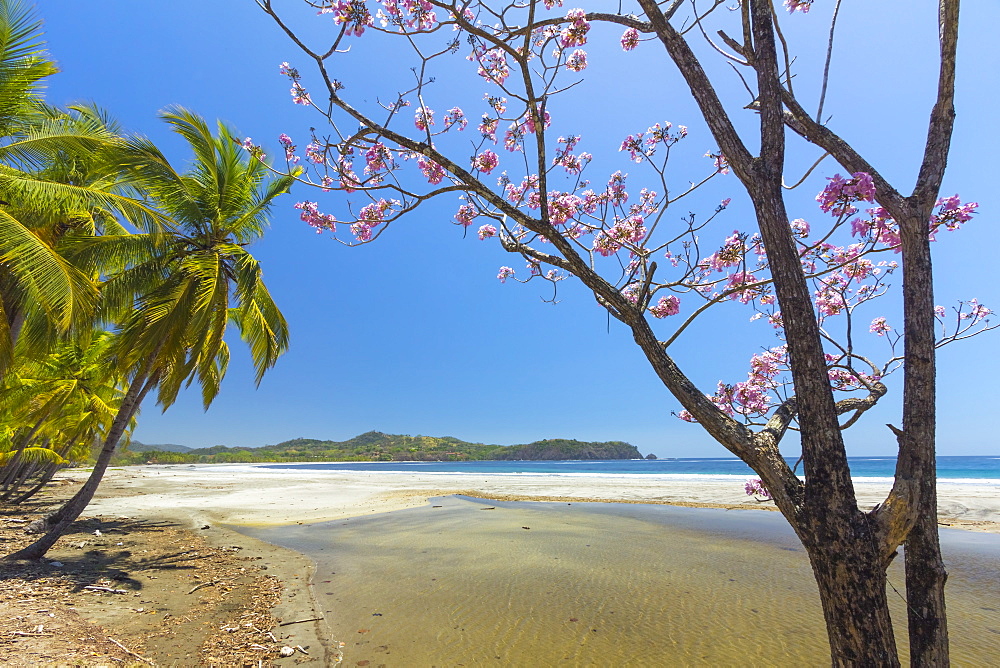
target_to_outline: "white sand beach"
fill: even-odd
[[[602,501],[663,504],[755,510],[773,510],[773,504],[757,502],[744,493],[741,478],[720,476],[658,475],[612,475],[462,474],[319,471],[294,467],[272,469],[240,465],[153,465],[111,469],[87,513],[93,515],[167,518],[176,521],[258,525],[300,524],[359,516],[424,505],[430,497],[458,494],[498,499]],[[940,519],[943,525],[1000,533],[1000,485],[974,481],[943,481],[938,484]],[[882,501],[892,482],[886,480],[878,482],[857,482],[859,501],[868,508]],[[76,478],[87,475],[83,470],[66,473]]]

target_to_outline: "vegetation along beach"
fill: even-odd
[[[555,1],[333,0],[62,4],[0,0],[0,610],[3,665],[353,665],[358,666],[991,665],[1000,651],[1000,452],[995,394],[996,189],[982,163],[996,138],[994,3],[812,0],[632,0],[620,5]]]

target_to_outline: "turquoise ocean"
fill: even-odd
[[[289,468],[332,471],[367,471],[420,473],[442,473],[568,475],[622,475],[738,476],[749,477],[756,475],[741,461],[734,458],[665,458],[653,460],[512,461],[418,462],[335,462],[259,465],[260,468],[277,469]],[[961,482],[987,482],[1000,484],[1000,455],[988,456],[941,456],[937,458],[937,471],[939,480]],[[893,477],[896,460],[892,457],[850,457],[849,462],[854,479],[884,479]],[[788,458],[789,465],[794,466],[797,460]],[[802,474],[801,465],[796,473]]]

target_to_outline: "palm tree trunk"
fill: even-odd
[[[0,498],[0,501],[8,501],[25,483],[38,469],[38,463],[30,462],[24,466],[22,471],[18,478],[11,483],[9,487]]]
[[[0,488],[6,491],[13,480],[17,478],[24,466],[21,461],[24,450],[38,431],[44,422],[44,418],[37,421],[33,428],[18,441],[16,447],[16,452],[8,463],[2,470],[3,476],[0,480]]]
[[[13,505],[18,505],[31,498],[43,488],[54,476],[59,467],[57,464],[49,464],[44,472],[41,476],[39,482],[33,487],[20,496],[10,502]]]
[[[48,530],[40,539],[19,551],[6,556],[3,560],[36,560],[41,558],[68,529],[91,501],[105,473],[121,437],[149,390],[157,384],[159,379],[159,370],[147,376],[150,361],[145,372],[134,378],[109,431],[91,474],[84,486],[56,513],[45,520],[44,524]]]

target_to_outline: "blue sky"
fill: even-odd
[[[680,408],[658,381],[628,336],[581,290],[564,282],[556,306],[542,301],[549,293],[538,285],[498,284],[496,267],[514,262],[495,244],[462,237],[460,228],[447,224],[458,204],[452,200],[422,210],[365,248],[345,248],[302,224],[291,204],[317,196],[300,188],[278,201],[270,231],[253,249],[263,264],[267,283],[290,323],[293,346],[255,390],[250,362],[234,340],[232,364],[219,398],[206,414],[196,391],[186,394],[164,415],[152,404],[145,406],[135,438],[154,443],[262,445],[300,436],[340,440],[373,429],[391,433],[450,435],[470,441],[511,444],[552,437],[628,441],[659,456],[726,456],[722,447],[670,413]],[[284,60],[300,65],[308,88],[310,72],[292,44],[250,0],[154,3],[114,0],[91,3],[47,0],[39,5],[52,55],[63,70],[49,84],[47,97],[55,105],[90,99],[111,111],[129,129],[149,136],[177,161],[186,159],[182,145],[155,116],[158,110],[175,103],[228,122],[278,154],[276,136],[285,131],[304,146],[308,128],[322,123],[313,111],[292,104],[277,65]],[[905,191],[913,181],[934,89],[934,10],[898,1],[844,5],[827,106],[834,127]],[[1000,309],[994,266],[1000,242],[993,158],[997,154],[995,74],[1000,68],[990,29],[1000,23],[1000,9],[995,3],[965,2],[960,43],[956,132],[944,192],[980,202],[980,214],[959,233],[944,235],[934,249],[939,304],[975,297]],[[622,137],[665,119],[692,127],[686,155],[677,163],[696,179],[706,167],[700,154],[715,148],[684,89],[654,43],[624,55],[616,45],[620,31],[592,31],[587,86],[568,94],[558,116],[583,128],[584,148],[600,156],[600,171],[642,171],[616,152]],[[1000,367],[997,336],[990,333],[940,351],[939,450],[942,454],[996,454],[1000,429],[994,385]],[[677,362],[707,391],[721,378],[733,383],[745,377],[749,355],[774,342],[767,326],[749,326],[747,312],[728,307],[677,345]],[[361,39],[345,62],[343,77],[359,100],[392,93],[411,64],[403,56]],[[850,454],[892,454],[895,446],[884,422],[898,423],[899,390],[893,386],[891,397],[848,436]],[[735,179],[713,181],[700,210],[732,195],[734,203],[717,230],[719,241],[749,215]],[[813,13],[788,19],[790,36],[809,46],[824,44],[830,2],[817,0]],[[826,162],[812,180],[790,198],[798,217],[820,219],[812,198],[836,167]],[[309,39],[320,41],[333,30],[329,17],[317,17],[296,2],[284,4]],[[476,100],[485,87],[443,77],[435,92],[442,110],[454,99]],[[797,64],[799,95],[813,101],[821,52],[805,50]],[[736,110],[741,87],[729,68],[715,63],[710,69]],[[815,154],[792,153],[789,172],[809,164]],[[331,194],[322,205],[333,212],[341,204]],[[744,130],[754,121],[748,112],[737,112]],[[481,112],[473,101],[465,110],[474,120]],[[468,64],[456,57],[454,72]]]

